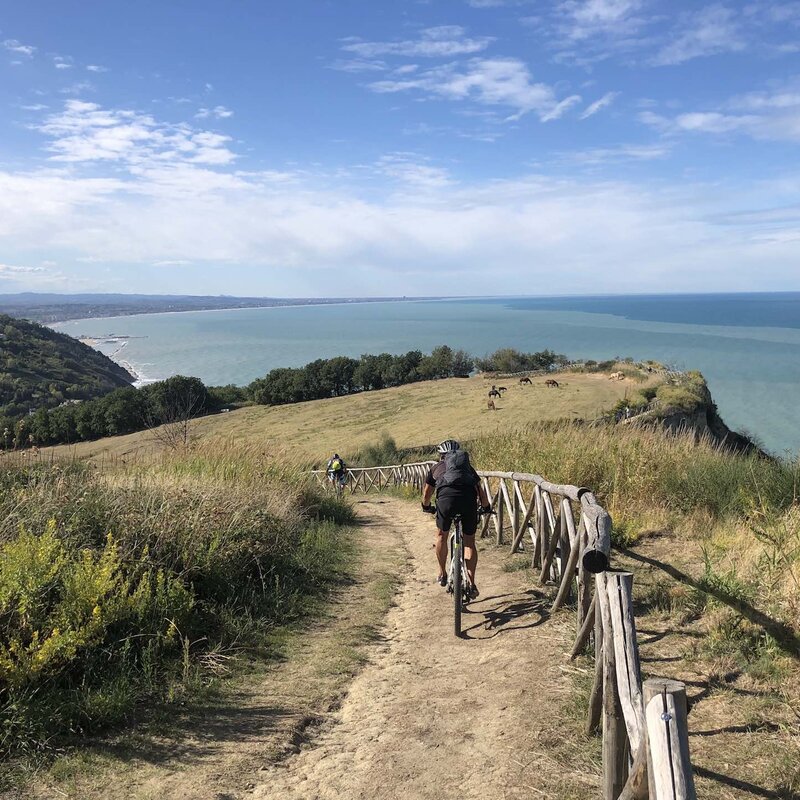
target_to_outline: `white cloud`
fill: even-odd
[[[584,112],[580,115],[580,119],[584,120],[592,116],[604,108],[610,106],[619,95],[620,93],[615,91],[607,92],[607,93],[600,98],[589,105]]]
[[[48,146],[53,161],[69,162],[116,161],[134,166],[153,163],[168,164],[186,163],[223,165],[231,163],[237,156],[226,147],[231,137],[195,129],[185,124],[171,125],[156,121],[153,117],[130,110],[107,110],[94,103],[78,100],[68,100],[61,112],[51,115],[35,128],[52,138]]]
[[[421,191],[441,188],[451,185],[453,181],[445,169],[429,164],[415,154],[397,153],[382,157],[375,166],[378,171],[407,185],[412,189]]]
[[[221,105],[219,105],[213,108],[200,108],[195,115],[195,118],[202,119],[213,117],[217,119],[225,119],[233,116],[234,112]]]
[[[61,70],[71,69],[73,66],[72,59],[70,58],[55,55],[53,58],[53,63],[56,69]]]
[[[109,71],[107,68],[99,65],[87,65],[86,68],[87,71],[95,73],[101,73]]]
[[[562,33],[568,38],[574,41],[579,41],[600,35],[611,35],[618,37],[636,32],[643,25],[643,20],[636,15],[643,5],[642,0],[567,0],[558,4],[556,9],[561,18],[560,27]]]
[[[734,11],[724,6],[715,4],[683,17],[680,31],[676,37],[659,51],[653,60],[653,65],[677,65],[693,59],[728,52],[737,52],[745,49],[746,43],[742,34],[739,19]]]
[[[0,278],[9,277],[16,277],[22,274],[29,274],[45,272],[46,270],[42,267],[21,266],[11,265],[0,263]]]
[[[33,46],[24,44],[15,39],[7,39],[2,42],[3,47],[11,52],[29,57],[33,56],[37,48]]]
[[[771,222],[768,240],[761,225],[710,222],[709,209],[726,210],[725,199],[742,194],[734,187],[658,183],[647,189],[618,181],[582,181],[533,175],[514,180],[467,183],[428,180],[423,193],[404,184],[396,194],[363,192],[339,179],[298,175],[294,184],[257,175],[224,174],[183,164],[185,190],[156,182],[167,170],[144,171],[133,180],[99,186],[78,175],[30,174],[16,177],[0,172],[0,243],[7,252],[46,247],[67,254],[65,260],[89,259],[88,263],[181,265],[187,269],[222,264],[261,272],[274,268],[288,284],[303,274],[314,275],[329,288],[356,289],[342,283],[342,275],[364,274],[378,286],[401,294],[413,275],[424,276],[431,291],[441,292],[456,273],[462,293],[481,292],[490,269],[498,291],[515,291],[521,280],[532,286],[558,270],[560,291],[584,290],[602,273],[604,290],[711,288],[723,281],[734,289],[770,285],[795,273],[797,220],[790,220],[777,230]],[[375,177],[414,164],[413,159],[400,154],[375,164]],[[767,193],[774,201],[780,195],[771,189]]]
[[[562,154],[563,160],[586,166],[597,166],[602,164],[627,162],[648,161],[666,157],[671,151],[670,143],[659,143],[644,145],[622,145],[617,147],[601,148],[592,148],[581,151],[566,152]]]
[[[39,127],[48,139],[55,166],[23,173],[0,171],[0,248],[14,264],[39,263],[44,249],[61,263],[78,264],[69,275],[100,275],[99,267],[133,264],[181,267],[199,289],[211,265],[235,266],[243,274],[274,270],[289,285],[303,274],[325,282],[324,291],[356,291],[355,284],[342,285],[342,276],[365,275],[387,293],[403,293],[412,277],[432,278],[431,293],[446,291],[444,275],[457,275],[460,292],[481,292],[487,270],[493,270],[498,291],[514,291],[523,280],[529,286],[558,270],[560,291],[578,291],[603,273],[605,290],[710,288],[728,278],[734,264],[739,288],[771,285],[796,269],[797,219],[725,222],[743,195],[756,209],[762,201],[752,187],[657,182],[647,185],[532,174],[509,180],[460,181],[445,166],[414,153],[392,153],[374,163],[331,173],[297,170],[245,172],[232,166],[226,137],[187,125],[166,123],[150,115],[73,100]],[[670,142],[647,146],[627,145],[562,156],[586,165],[663,157]],[[774,204],[797,196],[800,176],[762,192]],[[19,285],[58,278],[50,273],[5,271]],[[704,129],[724,124],[718,119],[684,119],[678,124],[665,117],[666,123]],[[98,160],[112,163],[114,178],[94,178]],[[767,95],[739,101],[759,105],[771,103]],[[550,114],[560,104],[548,98]]]
[[[388,69],[388,65],[384,61],[375,59],[338,59],[330,65],[330,68],[338,71],[351,73],[374,72],[384,71]]]
[[[800,93],[792,88],[769,91],[753,92],[735,97],[718,107],[710,110],[692,111],[670,116],[648,111],[639,114],[640,121],[664,133],[673,135],[687,133],[722,135],[738,134],[761,140],[800,142]]]
[[[494,39],[488,36],[473,38],[466,37],[466,30],[460,26],[448,25],[424,29],[418,39],[388,42],[372,42],[349,39],[342,47],[344,51],[353,53],[364,59],[373,59],[378,56],[439,57],[450,57],[458,55],[473,54],[485,50]]]
[[[453,100],[471,100],[481,105],[506,107],[515,110],[512,120],[530,112],[536,112],[543,121],[555,119],[580,100],[580,96],[574,95],[559,101],[553,88],[543,83],[534,82],[525,63],[515,58],[495,58],[491,59],[473,59],[463,66],[452,64],[426,70],[412,77],[378,81],[369,84],[369,88],[380,93],[392,93],[410,91],[421,91],[429,95],[438,96]]]

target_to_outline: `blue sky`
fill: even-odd
[[[0,10],[0,290],[173,292],[308,296],[328,295],[519,294],[800,289],[800,1],[674,2],[659,0],[447,0],[441,2],[141,0],[137,3],[61,0],[7,4]]]

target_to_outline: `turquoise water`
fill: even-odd
[[[247,383],[274,367],[301,365],[316,358],[430,348],[443,343],[481,355],[506,345],[530,351],[549,348],[573,358],[607,359],[616,356],[655,359],[682,369],[699,369],[706,377],[721,414],[729,426],[755,434],[773,453],[800,452],[800,293],[768,295],[729,295],[580,298],[525,298],[316,306],[177,313],[71,321],[54,326],[68,334],[98,336],[119,334],[133,337],[116,357],[130,363],[143,378],[156,379],[179,373],[198,376],[210,384]],[[106,353],[116,346],[100,345]]]

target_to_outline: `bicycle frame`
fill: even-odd
[[[449,534],[448,539],[448,551],[450,559],[448,570],[448,584],[447,588],[448,592],[452,592],[454,588],[454,552],[458,554],[461,566],[461,575],[465,577],[462,583],[470,582],[469,580],[464,552],[463,537],[460,515],[454,518],[453,524],[453,528]]]

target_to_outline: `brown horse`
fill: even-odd
[[[521,385],[527,384],[531,385],[532,383],[531,379],[528,377],[523,377],[519,379],[520,386]]]
[[[502,393],[503,392],[507,391],[507,387],[501,386],[497,387],[497,390]]]
[[[494,401],[495,400],[489,399],[487,403],[487,409],[490,410],[496,410],[496,407]]]
[[[493,388],[488,393],[489,398],[495,397],[500,398],[501,394],[497,389]]]
[[[549,387],[550,388],[558,388],[559,384],[556,380],[552,379],[547,379],[545,382],[545,386]]]

